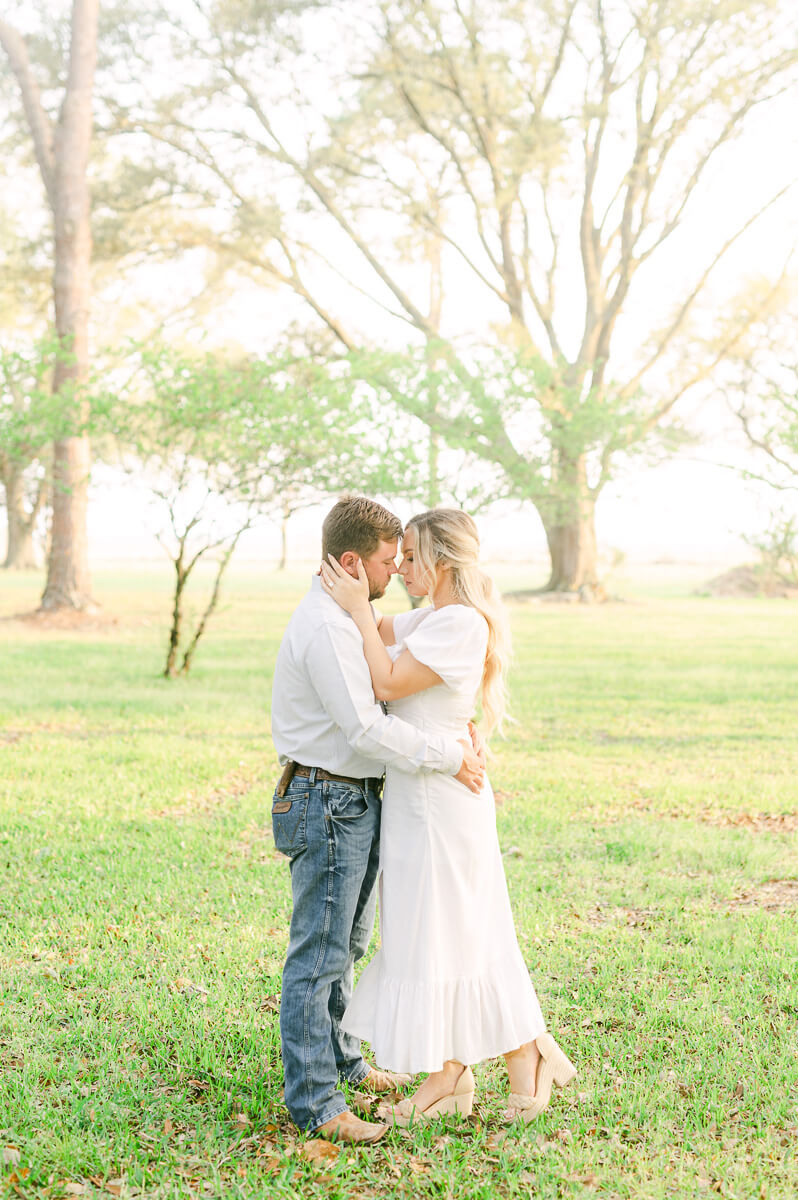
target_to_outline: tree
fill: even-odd
[[[45,502],[48,484],[45,456],[53,434],[50,424],[52,357],[38,348],[30,352],[9,350],[0,345],[0,483],[4,489],[7,530],[6,568],[29,569],[38,566],[34,543],[34,532]]]
[[[92,132],[92,93],[96,61],[99,0],[73,0],[66,80],[57,124],[45,108],[24,37],[4,19],[0,19],[0,40],[17,83],[54,227],[54,265],[53,290],[56,331],[63,347],[70,352],[57,358],[53,381],[55,395],[87,377],[89,366],[88,330],[90,299],[91,238],[88,169]],[[86,434],[58,439],[53,448],[52,524],[47,579],[41,602],[42,609],[69,608],[82,609],[91,605],[87,536],[87,496],[90,467],[90,445]]]
[[[723,393],[744,434],[747,444],[758,460],[759,469],[745,468],[746,477],[762,480],[779,493],[798,492],[798,354],[795,347],[796,305],[793,299],[781,312],[772,313],[755,324],[745,342],[739,346],[737,355],[727,364],[722,381]]]
[[[175,568],[172,614],[164,672],[166,678],[189,673],[198,644],[218,603],[224,573],[242,536],[258,521],[283,513],[284,507],[317,502],[326,494],[355,489],[378,494],[397,489],[400,479],[410,494],[421,487],[421,465],[411,444],[391,449],[387,429],[381,434],[376,412],[356,395],[340,373],[292,354],[276,354],[268,359],[193,354],[165,346],[141,352],[139,370],[128,385],[106,395],[95,429],[114,440],[117,461],[148,486],[162,515],[158,538]],[[188,586],[197,564],[216,555],[211,592],[193,629],[187,629],[186,604]]]
[[[783,192],[759,198],[731,227],[719,218],[704,226],[691,280],[675,286],[664,269],[720,152],[744,131],[752,114],[794,84],[797,55],[788,4],[767,0],[547,0],[534,6],[517,0],[381,0],[365,10],[353,5],[350,27],[340,7],[334,15],[337,42],[345,46],[345,64],[331,54],[326,85],[308,84],[305,95],[277,96],[274,74],[265,77],[257,43],[237,29],[225,4],[182,36],[197,70],[191,84],[160,105],[126,114],[130,130],[146,132],[219,198],[208,242],[261,278],[289,288],[346,351],[362,351],[388,339],[392,345],[447,343],[448,360],[465,376],[476,345],[506,347],[538,377],[513,428],[491,402],[481,416],[490,434],[474,451],[510,477],[516,494],[534,502],[546,531],[552,562],[550,588],[572,589],[596,581],[595,504],[621,457],[634,452],[668,422],[680,398],[708,378],[741,333],[743,322],[728,331],[728,341],[700,359],[684,352],[691,319],[719,265],[757,219],[781,199]],[[429,292],[429,239],[441,246],[447,296],[468,294],[469,304],[439,326]],[[461,411],[427,410],[428,423],[439,436],[462,445]],[[633,328],[642,298],[664,290],[668,300],[642,334]],[[532,424],[547,441],[542,455],[526,448],[522,430]],[[482,387],[477,376],[464,387],[470,404]],[[333,112],[325,121],[318,112],[323,94]]]

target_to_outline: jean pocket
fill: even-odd
[[[329,813],[333,820],[347,821],[356,819],[366,814],[369,808],[365,793],[362,789],[344,784],[327,783],[327,805]]]
[[[284,797],[274,796],[272,810],[272,827],[275,846],[280,853],[293,858],[307,847],[306,818],[310,791],[292,793],[290,788]]]

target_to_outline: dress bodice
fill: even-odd
[[[419,661],[431,668],[444,681],[440,684],[390,703],[389,710],[410,723],[429,731],[464,736],[467,721],[473,717],[483,674],[489,629],[483,616],[470,606],[453,604],[438,608],[423,608],[394,617],[394,632],[397,642],[387,650],[394,660],[406,649]]]

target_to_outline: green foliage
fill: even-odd
[[[244,357],[233,359],[210,353],[192,355],[165,347],[142,349],[139,369],[122,392],[105,392],[103,419],[97,428],[111,433],[122,453],[132,453],[137,464],[159,481],[168,478],[182,486],[200,477],[214,495],[243,503],[261,514],[277,511],[286,492],[303,493],[310,500],[345,489],[386,495],[401,490],[409,496],[421,488],[421,464],[413,445],[394,445],[377,409],[355,391],[339,367],[286,353],[267,358]]]
[[[261,518],[289,515],[329,494],[344,491],[410,496],[421,491],[424,467],[413,445],[400,439],[393,445],[386,423],[337,367],[292,355],[232,359],[209,353],[195,355],[164,346],[139,348],[137,368],[126,385],[96,394],[93,405],[92,431],[138,481],[147,484],[160,509],[162,525],[158,535],[175,568],[173,614],[164,674],[188,673],[196,646],[219,599],[221,581],[241,536]],[[199,560],[215,551],[218,559],[216,576],[208,602],[186,644],[184,625],[186,585]]]
[[[664,431],[647,425],[638,397],[631,399],[607,384],[587,392],[573,382],[567,364],[553,365],[533,352],[490,347],[459,357],[450,345],[432,343],[426,348],[404,353],[353,353],[347,359],[352,374],[373,390],[384,405],[393,404],[442,435],[447,443],[481,462],[499,467],[490,493],[491,499],[509,498],[531,502],[553,523],[566,522],[582,503],[595,499],[608,476],[607,453],[634,446],[637,453],[655,453]]]
[[[71,363],[74,359],[68,347],[53,337],[22,349],[0,344],[0,459],[17,467],[26,467],[37,459],[53,441],[78,434],[85,429],[87,422],[82,389],[73,384],[64,384],[57,395],[52,392],[52,377],[56,362]]]

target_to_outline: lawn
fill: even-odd
[[[188,680],[161,680],[169,577],[145,570],[96,575],[102,614],[80,632],[0,620],[0,1196],[280,1197],[677,1197],[784,1198],[796,1196],[798,957],[798,608],[784,601],[733,601],[651,596],[600,607],[514,604],[513,724],[491,758],[500,834],[521,943],[552,1029],[579,1068],[579,1076],[534,1126],[505,1132],[500,1120],[505,1078],[497,1063],[479,1066],[475,1117],[390,1136],[375,1147],[311,1158],[319,1143],[298,1136],[282,1108],[277,1009],[290,909],[288,866],[273,849],[269,814],[276,762],[267,729],[270,680],[278,639],[305,579],[239,569]],[[26,574],[0,580],[0,617],[32,607],[41,581]]]

